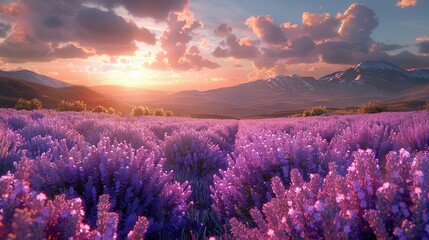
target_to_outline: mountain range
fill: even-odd
[[[8,90],[2,87],[0,91],[1,107],[11,107],[18,98],[30,95],[53,104],[61,99],[70,100],[69,98],[83,100],[92,104],[99,104],[109,107],[115,107],[124,112],[129,111],[132,105],[145,105],[172,110],[177,114],[184,114],[200,116],[225,117],[272,116],[301,111],[312,106],[324,105],[330,108],[354,107],[372,100],[381,100],[394,106],[401,106],[402,110],[411,109],[429,99],[429,69],[412,70],[408,71],[390,63],[382,61],[365,61],[343,71],[339,71],[322,77],[318,79],[296,75],[285,76],[281,75],[265,79],[261,79],[233,86],[201,91],[194,90],[175,92],[176,93],[118,86],[101,86],[87,87],[73,85],[26,70],[11,72],[0,71],[0,86],[7,86]]]

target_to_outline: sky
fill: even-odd
[[[429,68],[429,0],[370,0],[366,1],[328,0],[181,0],[0,0],[0,70],[27,69],[75,84],[90,85],[117,85],[171,91],[191,89],[203,90],[234,85],[269,76],[298,74],[317,78],[335,71],[343,70],[365,60],[385,60],[407,69]]]

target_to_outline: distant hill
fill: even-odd
[[[325,76],[317,80],[311,77],[302,77],[298,75],[285,76],[281,75],[265,79],[261,79],[230,87],[219,88],[206,91],[181,91],[153,101],[147,100],[143,103],[148,104],[165,106],[178,112],[184,111],[188,114],[198,113],[203,114],[242,116],[274,115],[280,112],[296,112],[313,106],[322,105],[332,108],[340,108],[356,106],[371,100],[382,100],[388,103],[417,100],[429,100],[429,70],[420,70],[408,71],[384,61],[366,61],[344,71],[339,71]]]
[[[184,114],[194,116],[209,116],[218,118],[231,117],[246,117],[275,116],[300,112],[304,109],[315,106],[322,105],[332,108],[356,107],[371,100],[381,100],[388,104],[390,109],[416,109],[418,105],[429,99],[429,69],[424,69],[408,71],[385,61],[365,61],[343,71],[334,72],[318,79],[296,75],[285,76],[281,75],[232,86],[202,91],[193,90],[183,91],[173,93],[169,92],[110,85],[87,87],[73,85],[26,70],[13,72],[27,79],[20,79],[8,77],[1,77],[0,99],[2,106],[13,106],[19,97],[29,98],[34,97],[41,99],[47,107],[52,107],[62,100],[83,100],[91,106],[100,104],[104,106],[112,106],[124,112],[129,112],[131,106],[146,105],[152,108],[161,107],[172,111],[176,114]]]
[[[117,85],[99,85],[95,86],[92,86],[89,88],[101,94],[115,98],[125,102],[138,105],[140,103],[149,100],[147,99],[153,100],[161,98],[171,93],[171,92],[155,90],[137,88],[121,86]]]
[[[45,108],[55,108],[59,102],[63,100],[70,101],[81,100],[87,103],[89,109],[99,105],[107,107],[112,107],[119,111],[126,113],[130,112],[131,106],[121,102],[112,99],[90,89],[90,88],[82,86],[73,86],[59,88],[43,85],[20,79],[8,77],[0,76],[0,107],[13,107],[19,98],[29,99],[34,98],[41,100]]]
[[[57,88],[74,86],[71,84],[67,83],[63,81],[39,74],[29,70],[6,71],[4,71],[0,70],[0,76],[9,77],[24,80],[30,82],[47,86]]]

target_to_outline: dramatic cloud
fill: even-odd
[[[404,51],[396,55],[390,55],[386,52],[402,49],[403,45],[376,42],[371,38],[371,34],[378,27],[378,20],[374,11],[361,4],[354,3],[342,13],[338,13],[334,16],[328,13],[316,13],[304,12],[302,16],[302,25],[287,22],[277,26],[270,16],[249,17],[245,23],[255,34],[263,45],[255,44],[259,41],[247,41],[252,50],[240,51],[241,54],[234,54],[234,50],[239,49],[241,40],[233,33],[231,28],[224,24],[218,27],[215,31],[216,36],[225,38],[212,54],[217,57],[226,57],[243,58],[251,60],[256,68],[266,69],[273,68],[279,68],[279,64],[310,63],[324,62],[334,64],[355,64],[367,60],[383,60],[390,61],[403,67],[418,67],[429,66],[428,58]],[[427,53],[426,41],[417,44],[421,53]]]
[[[123,7],[131,14],[138,17],[148,17],[153,18],[159,20],[163,20],[167,18],[170,12],[182,12],[189,4],[189,0],[93,0],[93,2],[99,3],[106,7],[110,8],[119,7]]]
[[[374,43],[371,47],[372,51],[392,51],[400,49],[405,47],[402,45],[396,44],[378,43]]]
[[[403,8],[413,6],[415,6],[417,2],[417,0],[401,0],[397,2],[396,5],[397,6]]]
[[[426,36],[422,37],[416,38],[416,40],[418,43],[416,44],[419,49],[419,52],[425,54],[429,54],[429,36]]]
[[[67,46],[61,47],[58,48],[53,50],[52,54],[54,57],[63,58],[86,58],[94,54],[87,52],[73,44],[68,44]]]
[[[51,52],[51,48],[48,44],[37,41],[30,37],[25,35],[19,36],[15,34],[9,37],[0,43],[0,55],[4,61],[14,63],[28,62],[35,61],[33,62],[47,61],[51,60],[50,54]]]
[[[213,69],[221,66],[216,63],[211,61],[201,56],[199,49],[194,45],[190,44],[192,37],[194,31],[202,26],[202,22],[197,19],[195,19],[189,14],[182,16],[178,14],[171,14],[167,23],[167,27],[162,34],[160,39],[162,50],[156,54],[156,61],[147,66],[156,69],[169,69],[186,71],[189,70],[199,70],[203,68],[208,68]]]
[[[279,26],[275,25],[273,19],[269,16],[259,16],[257,17],[251,17],[244,23],[248,26],[255,32],[257,36],[265,42],[267,43],[274,44],[284,44],[287,40],[285,35],[281,28]]]
[[[84,50],[78,47],[73,44],[69,44],[62,46],[55,47],[51,44],[38,41],[34,40],[32,37],[27,35],[23,36],[18,36],[16,34],[0,43],[0,54],[5,62],[15,63],[32,62],[41,62],[50,61],[54,60],[58,58],[86,58],[93,55],[93,53]]]
[[[423,41],[418,43],[417,44],[417,45],[419,49],[420,53],[429,54],[429,41]]]
[[[214,31],[215,35],[221,36],[225,38],[220,44],[222,46],[217,46],[215,50],[212,53],[212,55],[218,58],[228,57],[232,57],[240,59],[252,59],[258,57],[259,51],[254,42],[250,38],[245,38],[241,39],[232,33],[232,28],[224,24],[219,25]]]
[[[63,26],[64,25],[60,18],[56,16],[52,15],[50,15],[45,18],[42,23],[45,27],[50,28],[57,29]]]
[[[333,17],[328,13],[314,13],[304,12],[302,17],[302,21],[303,25],[302,28],[302,32],[305,36],[306,34],[315,41],[333,39],[338,37],[339,35],[337,31],[338,26],[339,22],[339,18]]]
[[[134,41],[139,41],[151,44],[155,44],[155,36],[145,28],[139,28],[132,22],[127,22],[124,18],[117,15],[112,12],[103,11],[96,8],[81,7],[77,13],[75,20],[77,26],[75,29],[75,37],[79,39],[81,43],[83,42],[85,46],[89,46],[97,50],[98,55],[104,53],[114,55],[129,54],[133,54],[137,48]]]
[[[10,24],[0,22],[0,39],[3,38],[7,37],[7,36],[10,31],[12,27]]]
[[[119,1],[67,0],[22,0],[9,3],[0,3],[0,17],[5,23],[0,23],[0,57],[5,61],[26,61],[25,56],[29,56],[28,61],[50,61],[56,58],[75,57],[79,56],[88,57],[87,50],[98,55],[106,54],[111,56],[118,55],[133,55],[137,49],[137,41],[152,45],[156,43],[155,35],[146,28],[138,25],[130,18],[125,18],[117,14],[112,8],[117,7],[123,7],[136,16],[149,17],[164,20],[170,11],[180,11],[187,6],[188,1],[131,1],[125,0]],[[14,51],[13,47],[19,47],[17,56],[12,56],[9,52]],[[95,5],[110,7],[108,11],[95,7],[89,7]],[[61,46],[65,49],[58,50],[56,46]],[[83,49],[75,47],[79,45]]]
[[[347,42],[358,43],[366,43],[371,41],[370,36],[372,32],[378,25],[378,21],[375,15],[374,11],[360,4],[352,4],[345,12],[341,17],[341,24],[338,32],[341,36],[343,40]]]

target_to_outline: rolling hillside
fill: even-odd
[[[56,88],[19,79],[1,76],[0,77],[0,107],[13,107],[18,99],[21,98],[29,99],[34,98],[41,100],[45,108],[55,108],[57,104],[63,100],[72,101],[77,100],[81,100],[88,104],[88,108],[92,108],[98,105],[101,105],[107,107],[112,107],[119,111],[126,113],[130,111],[131,106],[112,99],[92,90],[87,87],[81,86],[75,86]]]

